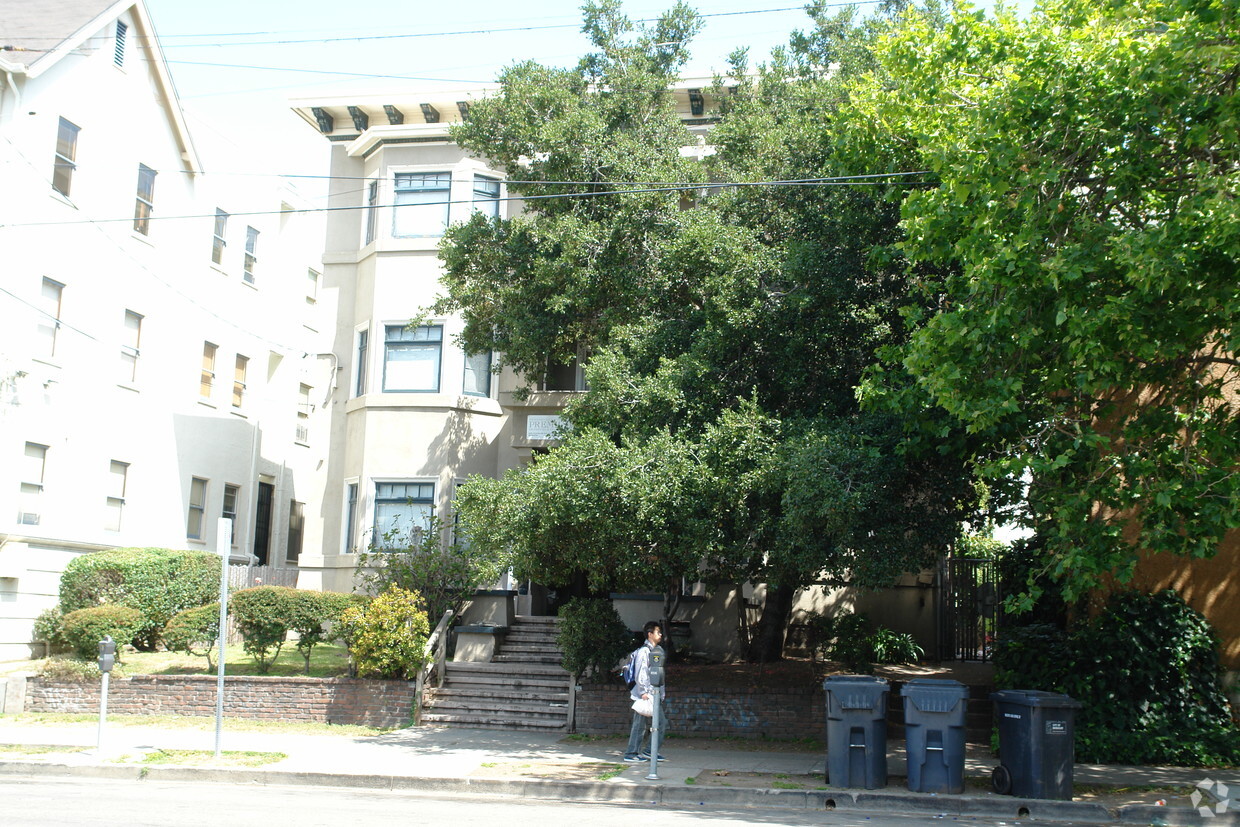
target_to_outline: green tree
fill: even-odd
[[[1199,0],[1053,1],[1040,5],[1028,19],[961,10],[941,29],[912,16],[878,48],[881,69],[859,85],[840,122],[855,166],[873,168],[871,146],[909,146],[930,187],[911,190],[902,202],[905,249],[916,264],[935,267],[919,284],[941,301],[907,309],[911,341],[889,352],[888,368],[915,375],[913,387],[874,371],[870,391],[901,411],[932,402],[972,435],[979,471],[996,481],[1029,480],[1022,518],[1044,541],[1044,570],[1061,581],[1070,600],[1111,576],[1130,576],[1139,550],[1211,556],[1225,533],[1240,526],[1240,475],[1236,474],[1238,345],[1235,321],[1240,315],[1240,141],[1238,10],[1234,3]],[[1040,587],[1032,585],[1023,603],[1032,602]]]
[[[883,585],[902,570],[919,567],[950,542],[971,502],[967,471],[952,451],[918,452],[906,432],[930,427],[912,417],[860,410],[854,391],[876,348],[904,340],[899,308],[908,301],[907,266],[898,249],[898,213],[883,187],[837,186],[830,116],[847,97],[844,77],[861,68],[876,30],[820,12],[817,29],[753,80],[738,55],[732,72],[739,80],[709,137],[715,153],[703,162],[685,158],[696,140],[675,112],[671,88],[698,20],[679,5],[649,32],[630,26],[613,1],[586,5],[586,27],[598,50],[572,71],[522,64],[503,75],[501,95],[479,103],[453,135],[466,149],[522,171],[511,191],[530,197],[563,195],[565,182],[590,182],[585,196],[527,200],[524,214],[503,222],[478,217],[449,231],[443,250],[447,298],[437,309],[464,315],[467,348],[503,350],[505,362],[535,380],[552,364],[588,353],[588,390],[566,411],[574,432],[527,471],[466,485],[458,501],[473,540],[512,552],[518,573],[544,581],[577,570],[588,589],[663,588],[673,597],[681,578],[767,582],[767,600],[750,656],[777,659],[796,590],[825,576],[867,585]],[[827,42],[846,45],[851,56],[832,74],[813,68]],[[710,188],[708,181],[807,180],[815,186]]]

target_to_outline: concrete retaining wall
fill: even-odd
[[[411,725],[415,684],[403,681],[250,676],[226,677],[224,710],[227,717],[354,724],[378,727],[402,727]],[[108,708],[110,713],[135,714],[215,715],[217,678],[208,675],[160,676],[117,678],[110,682]],[[26,712],[98,713],[100,682],[53,681],[36,677],[27,679],[25,705]]]

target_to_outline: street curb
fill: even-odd
[[[1173,827],[1180,825],[1240,826],[1240,814],[1231,812],[1204,819],[1193,808],[1128,805],[1113,811],[1091,802],[939,795],[930,796],[847,789],[813,791],[677,785],[662,783],[432,777],[158,765],[70,764],[0,760],[0,776],[54,776],[136,781],[199,782],[265,786],[304,786],[383,790],[429,794],[466,795],[598,803],[632,803],[678,806],[706,806],[926,814],[1111,824],[1116,822]]]

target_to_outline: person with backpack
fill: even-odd
[[[622,673],[626,681],[631,681],[630,697],[634,701],[653,699],[654,690],[650,682],[649,669],[650,653],[663,639],[662,627],[658,621],[648,621],[643,628],[647,640],[631,656]],[[653,717],[634,710],[629,740],[623,760],[630,763],[637,763],[650,760],[650,739]],[[659,727],[661,738],[666,736],[666,716],[659,704]],[[666,760],[660,753],[656,760]]]

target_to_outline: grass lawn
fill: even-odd
[[[138,652],[123,655],[123,660],[114,667],[113,677],[153,674],[169,675],[192,674],[215,674],[215,665],[213,657],[212,670],[208,673],[206,659],[178,652]],[[7,673],[23,672],[50,676],[99,676],[94,660],[82,661],[63,655],[50,658],[19,662],[5,665]],[[313,677],[343,677],[348,675],[348,653],[344,646],[324,643],[315,647],[312,652],[309,675]],[[305,676],[305,662],[291,641],[284,645],[267,673],[273,676]],[[228,676],[261,675],[256,661],[239,644],[226,647],[225,672]]]

